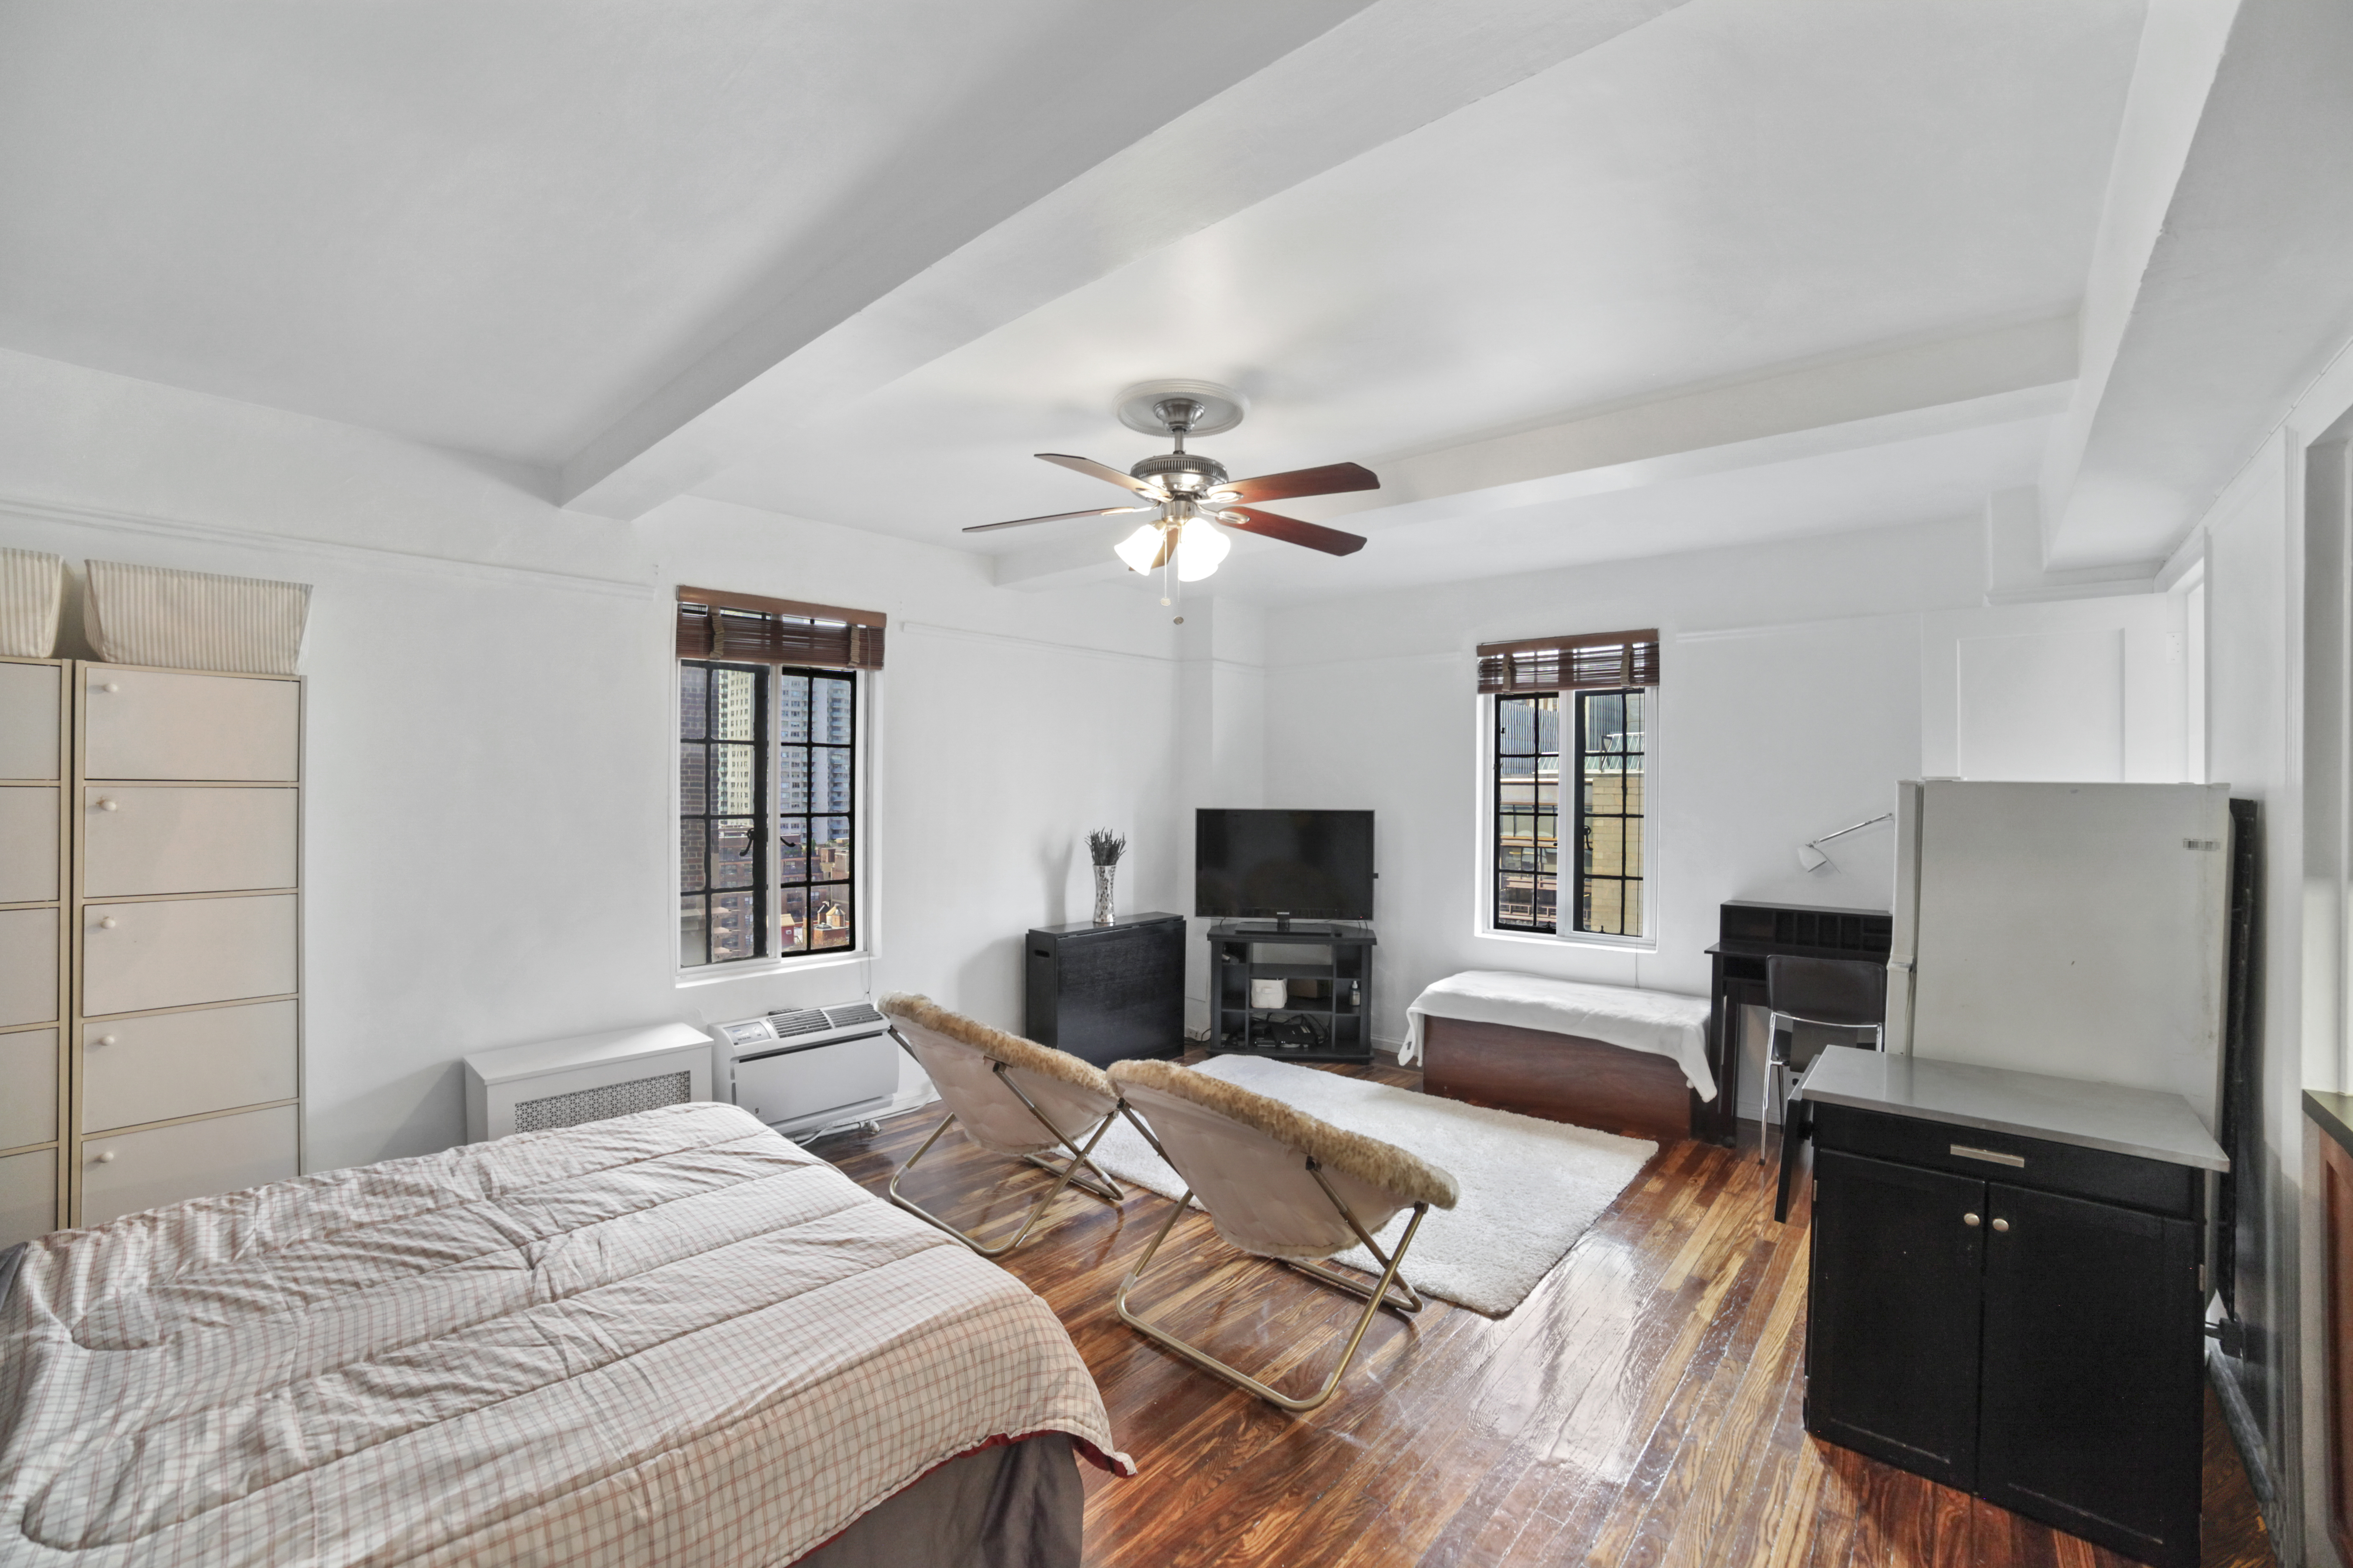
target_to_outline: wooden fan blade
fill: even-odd
[[[1124,471],[1089,458],[1070,455],[1041,453],[1034,455],[1043,460],[1127,488],[1155,501],[1165,501],[1170,499],[1168,493],[1156,485],[1136,479]]]
[[[1213,493],[1221,496],[1230,493],[1235,500],[1249,503],[1378,489],[1380,483],[1374,472],[1352,461],[1236,480],[1218,487]]]
[[[1011,528],[1049,521],[1130,513],[1154,511],[1156,508],[1146,506],[1115,506],[1055,514],[1049,514],[963,528],[962,531],[976,532]]]
[[[1349,555],[1363,548],[1366,542],[1364,537],[1244,506],[1222,509],[1217,515],[1229,525],[1246,531],[1337,555]]]

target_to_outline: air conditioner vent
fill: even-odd
[[[515,1133],[573,1126],[688,1101],[692,1098],[691,1074],[685,1070],[612,1083],[534,1100],[519,1100],[512,1106]]]
[[[832,1026],[827,1012],[821,1008],[797,1010],[778,1010],[769,1015],[776,1037],[783,1038],[820,1031]]]
[[[871,1005],[862,1003],[826,1009],[823,1014],[830,1026],[839,1027],[852,1025],[882,1022],[882,1016]]]

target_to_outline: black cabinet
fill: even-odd
[[[2200,1244],[2203,1184],[2165,1163],[1828,1104],[1812,1109],[1816,1181],[1807,1354],[1806,1428],[1817,1435],[2163,1568],[2197,1563],[2201,1431]]]
[[[1127,917],[1105,927],[1082,922],[1029,931],[1025,942],[1027,1036],[1101,1066],[1129,1058],[1176,1056],[1184,1050],[1184,919],[1175,914],[1154,912]]]
[[[1272,1056],[1294,1061],[1366,1063],[1370,1061],[1373,931],[1357,927],[1299,925],[1287,928],[1236,923],[1214,925],[1208,933],[1212,1052]],[[1279,995],[1263,1000],[1252,993],[1258,986],[1271,987]]]

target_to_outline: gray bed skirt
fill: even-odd
[[[1082,1552],[1084,1494],[1071,1436],[1056,1431],[968,1453],[938,1467],[880,1504],[823,1546],[797,1561],[796,1568],[1079,1568]]]

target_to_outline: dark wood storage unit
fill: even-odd
[[[2195,1568],[2200,1550],[2202,1339],[2200,1257],[2206,1173],[2179,1164],[1920,1118],[1820,1103],[1810,1108],[1815,1161],[1805,1424],[1810,1433],[2162,1568]]]
[[[1373,932],[1358,928],[1302,924],[1284,931],[1261,921],[1213,925],[1208,933],[1211,1010],[1209,1051],[1268,1056],[1293,1061],[1367,1063],[1370,1059]],[[1251,980],[1282,980],[1288,992],[1283,1006],[1261,1008],[1250,1005]],[[1303,1019],[1323,1035],[1322,1046],[1285,1046],[1274,1037],[1279,1027]]]
[[[2325,1345],[2327,1516],[2330,1539],[2341,1559],[2353,1563],[2353,1095],[2306,1090],[2303,1100],[2321,1163],[2320,1189],[2323,1280],[2322,1338]]]
[[[1027,1037],[1041,1044],[1062,1049],[1101,1067],[1124,1058],[1178,1056],[1184,1049],[1184,918],[1171,913],[1149,912],[1124,918],[1106,927],[1084,921],[1029,931],[1025,944]]]

